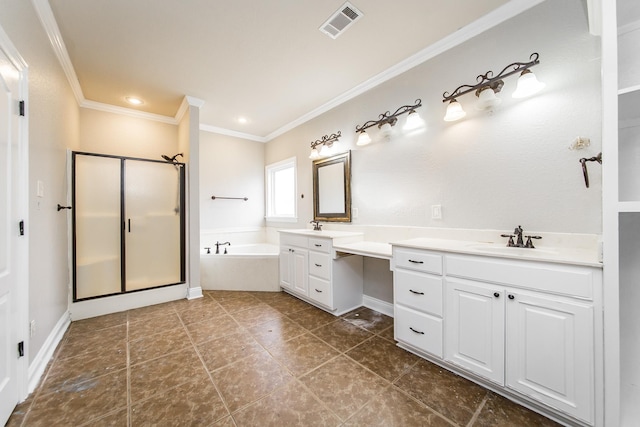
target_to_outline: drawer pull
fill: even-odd
[[[315,247],[322,247],[322,244],[314,244]]]
[[[315,291],[319,293],[322,293],[323,291],[316,288],[315,287]]]
[[[409,259],[408,261],[412,263],[418,264],[422,264],[425,262],[416,260]]]
[[[320,264],[315,263],[315,266],[318,267],[322,267],[322,265]]]
[[[410,292],[417,295],[424,295],[424,292],[415,291],[411,289],[409,289]]]
[[[423,335],[426,333],[417,330],[411,327],[409,327],[410,330],[417,334]]]

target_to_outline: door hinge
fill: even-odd
[[[24,236],[24,229],[25,223],[24,225],[24,220],[21,220],[19,223],[19,234],[20,236]]]
[[[25,116],[25,102],[26,101],[22,100],[20,101],[19,102],[19,115],[21,116]]]
[[[24,355],[24,341],[22,341],[18,343],[18,355],[19,357],[23,357]]]

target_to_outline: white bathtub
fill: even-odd
[[[235,245],[220,247],[220,254],[215,254],[215,245],[211,249],[211,255],[202,250],[200,258],[201,276],[201,285],[204,290],[233,290],[256,291],[279,291],[278,265],[279,247],[273,244],[257,243],[258,244]],[[225,247],[228,253],[224,254]]]

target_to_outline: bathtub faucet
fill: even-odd
[[[319,221],[310,221],[311,224],[313,224],[313,230],[316,231],[321,231],[321,228],[322,226]]]
[[[216,254],[219,254],[219,247],[222,246],[229,245],[230,247],[231,243],[229,242],[225,242],[223,243],[217,242],[215,243],[216,249]]]

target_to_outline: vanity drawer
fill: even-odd
[[[394,273],[394,280],[395,288],[394,293],[397,303],[438,316],[442,316],[443,308],[443,278],[440,276],[436,276],[418,272],[403,270],[396,270]]]
[[[513,260],[503,260],[498,258],[480,257],[461,255],[447,255],[446,260],[447,275],[474,280],[478,280],[511,286],[588,299],[593,299],[597,270],[593,268],[549,263]]]
[[[438,318],[407,308],[396,305],[394,322],[396,339],[417,348],[441,358],[443,357],[443,324],[442,319]]]
[[[403,249],[395,249],[393,256],[394,256],[395,267],[403,268],[437,274],[441,275],[443,270],[442,256],[439,254],[431,253],[417,250]]]
[[[330,282],[326,280],[320,279],[316,277],[310,276],[308,281],[309,287],[308,295],[310,299],[315,301],[332,309],[331,300],[331,289]]]
[[[305,247],[305,249],[308,245],[308,237],[300,235],[291,234],[285,233],[280,233],[280,245],[294,246]]]
[[[319,253],[309,251],[309,274],[323,279],[330,280],[330,266],[331,260],[329,254]]]
[[[331,241],[328,239],[313,238],[309,238],[308,247],[311,250],[326,253],[330,253],[331,249]]]

